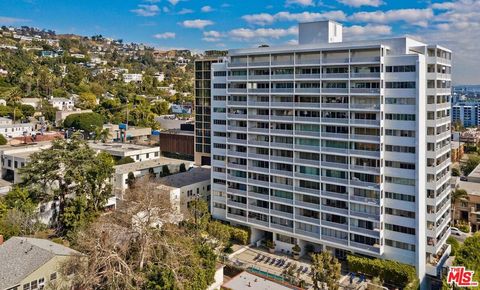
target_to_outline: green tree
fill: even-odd
[[[340,264],[336,258],[332,256],[330,252],[326,251],[322,251],[324,252],[313,254],[312,257],[312,265],[313,273],[312,278],[314,285],[314,289],[333,289],[331,290],[339,289],[338,280],[340,279],[341,269]]]
[[[459,169],[455,167],[453,167],[452,170],[452,176],[460,176],[461,173]]]
[[[90,92],[82,92],[81,94],[80,92],[78,99],[78,103],[75,105],[82,109],[93,109],[97,104],[97,100],[96,95]]]
[[[163,164],[162,169],[161,175],[163,176],[167,176],[171,174],[169,169],[168,165],[164,165]]]
[[[462,170],[464,175],[467,176],[480,164],[480,157],[478,156],[476,156],[470,155],[469,159],[467,161],[463,166],[462,164]]]
[[[456,253],[460,247],[460,245],[459,241],[452,236],[450,236],[449,238],[448,236],[446,243],[450,245],[451,245],[451,256],[455,256],[456,254]]]
[[[116,160],[116,165],[120,165],[132,163],[136,162],[134,160],[134,159],[129,156],[127,156],[122,158],[117,161]]]
[[[0,134],[0,145],[6,145],[8,142],[6,138],[5,138],[3,134]]]
[[[64,121],[64,128],[70,128],[72,127],[78,130],[83,130],[88,133],[89,132],[94,132],[98,128],[102,128],[104,121],[103,117],[99,114],[93,112],[91,113],[82,113],[69,115]]]
[[[152,112],[158,115],[164,115],[169,114],[170,106],[170,105],[168,102],[164,101],[159,101],[161,102],[157,102],[151,107]]]
[[[151,265],[147,268],[146,280],[147,278],[145,289],[154,290],[180,290],[176,284],[175,276],[171,269],[164,267],[160,268],[159,266]]]
[[[475,271],[473,279],[475,281],[480,281],[480,233],[476,233],[472,236],[467,238],[463,244],[456,252],[455,259],[453,263],[456,266],[464,266],[467,270]]]
[[[467,199],[467,201],[469,197],[467,191],[463,189],[456,189],[452,192],[451,196],[452,212],[455,212],[455,207],[456,203],[462,200]]]
[[[70,140],[60,139],[52,141],[52,147],[32,154],[30,162],[19,171],[22,177],[23,184],[27,189],[31,198],[35,201],[45,201],[58,200],[59,206],[58,218],[55,222],[60,233],[64,234],[73,229],[70,224],[66,224],[65,210],[68,199],[85,197],[88,202],[87,212],[94,214],[103,208],[111,194],[112,190],[111,184],[108,180],[112,177],[114,171],[113,166],[113,160],[109,154],[103,153],[98,154],[88,146],[86,142],[82,140],[75,133]]]

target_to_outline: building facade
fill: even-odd
[[[211,107],[211,65],[219,61],[215,58],[209,58],[207,59],[202,59],[195,61],[195,139],[195,164],[199,166],[206,165],[210,165],[211,161],[210,159],[211,153]]]
[[[340,258],[351,252],[398,261],[416,266],[419,277],[424,281],[425,275],[438,276],[450,250],[445,242],[449,235],[450,207],[450,81],[451,53],[448,49],[407,38],[398,38],[373,41],[342,42],[342,26],[334,21],[300,24],[298,46],[230,50],[227,61],[212,65],[212,215],[218,219],[249,226],[252,230],[252,243],[261,239],[274,239],[277,250],[289,250],[297,243],[304,253],[307,243],[319,249],[330,250]]]
[[[478,103],[469,103],[461,102],[452,106],[452,122],[461,124],[464,128],[473,127],[478,127],[480,124],[480,112]]]

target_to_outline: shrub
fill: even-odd
[[[271,240],[267,240],[265,246],[266,244],[266,247],[270,249],[274,249],[276,245],[274,244],[276,243]]]
[[[460,176],[461,174],[460,170],[457,168],[452,168],[452,176]]]
[[[292,251],[296,253],[300,253],[301,252],[301,248],[297,245],[299,244],[295,244],[292,248]]]
[[[470,228],[468,224],[466,223],[459,223],[456,225],[459,230],[465,233],[469,233],[470,232]]]
[[[450,245],[451,245],[451,256],[455,256],[456,254],[456,253],[460,247],[460,243],[454,237],[450,236],[447,240],[446,243]]]
[[[415,286],[418,282],[416,275],[415,268],[412,266],[394,261],[378,259],[373,259],[351,255],[348,255],[347,259],[350,271],[363,273],[372,277],[377,277],[389,284],[393,284],[402,288],[409,286],[409,288]]]
[[[181,163],[179,169],[180,172],[186,172],[186,167],[184,163]]]
[[[116,160],[116,165],[121,165],[125,164],[134,163],[135,161],[129,156],[127,156],[122,158],[117,161]]]
[[[67,116],[64,122],[64,128],[68,128],[72,127],[78,130],[83,130],[87,132],[91,132],[98,128],[102,128],[104,121],[103,116],[97,113],[91,112],[93,113],[82,113],[74,114]]]
[[[6,145],[8,141],[7,140],[4,136],[5,135],[0,134],[0,145]]]
[[[233,240],[243,245],[247,245],[249,241],[249,235],[247,231],[243,229],[232,227],[230,230],[231,241],[232,240]]]

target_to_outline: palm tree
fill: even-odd
[[[455,204],[459,201],[464,200],[468,200],[469,198],[468,192],[466,190],[457,188],[457,189],[454,190],[451,195],[452,211],[452,215],[454,215],[455,211]],[[454,217],[455,219],[455,216]]]

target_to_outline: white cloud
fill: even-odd
[[[223,36],[222,33],[221,33],[217,31],[212,30],[210,31],[205,31],[203,32],[203,36],[202,40],[208,42],[219,42]]]
[[[155,33],[154,38],[161,39],[174,39],[176,36],[177,35],[173,32],[165,32],[163,33],[156,34]]]
[[[366,6],[370,6],[377,7],[382,5],[385,3],[381,0],[336,0],[339,2],[347,6],[356,7]]]
[[[177,14],[182,15],[190,14],[194,13],[194,11],[190,9],[184,8],[177,13]]]
[[[292,39],[288,41],[285,43],[288,45],[298,45],[298,40],[294,39]]]
[[[202,29],[206,27],[207,26],[212,25],[215,23],[209,20],[195,19],[197,20],[187,20],[182,22],[183,26],[187,28],[193,28]]]
[[[203,6],[201,9],[201,11],[206,13],[208,12],[212,12],[213,10],[213,8],[212,7],[207,5],[208,6]]]
[[[297,35],[299,29],[295,26],[287,29],[275,28],[266,28],[254,29],[240,28],[232,30],[228,33],[229,36],[237,40],[249,40],[256,39],[254,40],[263,39],[278,39],[282,37],[293,35]]]
[[[375,25],[369,24],[364,26],[356,25],[348,27],[344,27],[343,31],[344,33],[344,37],[346,40],[369,39],[376,38],[389,35],[392,33],[392,28],[387,25]]]
[[[32,21],[28,19],[16,18],[12,17],[0,16],[0,23],[5,24],[12,24],[22,22],[29,22]]]
[[[168,7],[164,6],[162,9],[164,13],[166,13],[170,12],[170,9]]]
[[[398,21],[402,21],[411,24],[424,27],[428,25],[428,20],[434,17],[432,9],[428,8],[424,9],[401,9],[384,11],[364,12],[359,12],[355,13],[348,18],[354,21],[360,22],[371,23],[390,23]]]
[[[148,5],[140,4],[137,9],[134,9],[130,11],[132,12],[139,16],[149,17],[157,15],[160,11],[160,8],[156,5]]]
[[[245,15],[241,18],[250,24],[263,25],[271,24],[278,21],[284,21],[307,22],[325,20],[346,20],[345,12],[338,10],[321,13],[311,12],[291,13],[287,11],[283,11],[272,15],[267,13]]]
[[[286,0],[286,5],[292,5],[309,6],[314,6],[314,1],[312,0]]]
[[[180,2],[182,0],[168,0],[168,2],[172,4],[174,6]]]

